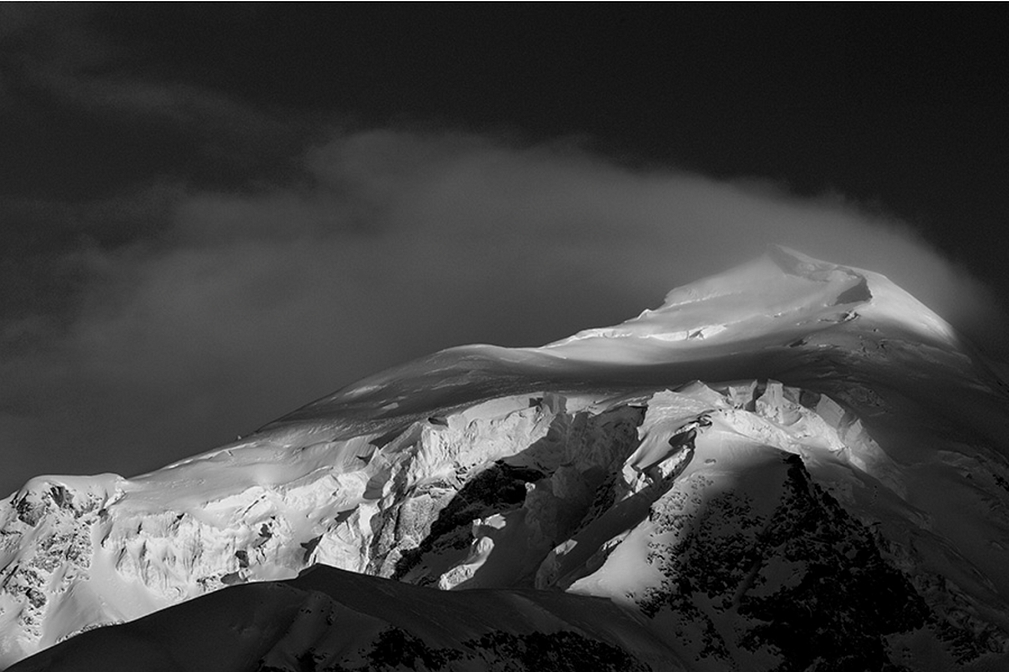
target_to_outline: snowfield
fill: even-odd
[[[1009,668],[1009,388],[943,319],[879,274],[815,260],[783,247],[756,261],[670,292],[662,306],[614,327],[590,329],[544,347],[507,349],[483,344],[453,348],[372,376],[271,423],[246,438],[141,476],[41,476],[0,503],[0,669],[23,670],[511,670],[559,669],[665,670],[997,670]]]

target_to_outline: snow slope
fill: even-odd
[[[510,349],[481,345],[450,349],[362,380],[264,427],[250,437],[137,478],[39,476],[0,504],[0,667],[89,629],[157,615],[73,638],[21,669],[72,669],[81,651],[112,651],[118,637],[135,644],[147,621],[166,633],[204,612],[178,604],[207,604],[199,633],[225,627],[294,629],[235,643],[235,668],[197,662],[173,669],[296,669],[311,647],[334,669],[388,669],[369,657],[390,628],[440,651],[429,669],[472,669],[466,665],[521,664],[531,630],[521,625],[552,600],[568,609],[536,633],[570,633],[550,640],[552,656],[585,648],[585,636],[634,669],[730,669],[814,669],[825,661],[839,669],[1004,669],[1009,657],[1009,389],[938,316],[880,275],[774,248],[757,261],[672,291],[662,306],[614,327],[588,330],[542,348]],[[369,596],[437,604],[461,615],[436,636],[423,617],[398,621],[362,608]],[[321,598],[292,577],[318,563],[395,582],[332,574],[341,589]],[[360,625],[349,629],[312,624],[304,637],[291,610],[307,601]],[[628,625],[618,633],[604,624],[616,618],[601,606],[590,627],[569,617],[588,598],[607,598]],[[158,650],[178,650],[178,638],[142,636]],[[489,632],[500,632],[510,647],[472,644]],[[520,619],[505,615],[518,590],[525,595]],[[469,603],[447,596],[465,589]],[[264,605],[247,614],[244,600]]]
[[[172,672],[307,669],[456,669],[477,672],[492,669],[503,658],[518,664],[509,669],[610,670],[684,669],[673,653],[641,627],[640,620],[604,599],[528,590],[434,591],[318,565],[293,581],[249,584],[210,595],[118,627],[94,630],[48,650],[16,667],[23,670],[102,670],[107,672],[144,670]]]

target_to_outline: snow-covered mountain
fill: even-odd
[[[614,327],[589,330],[540,348],[510,349],[481,345],[449,349],[360,381],[262,428],[246,438],[142,476],[38,477],[0,503],[0,666],[18,670],[135,669],[207,670],[564,669],[663,670],[1009,670],[1009,388],[941,318],[879,274],[818,261],[782,247],[757,261],[670,292],[663,306]]]

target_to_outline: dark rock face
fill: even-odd
[[[565,631],[547,634],[534,632],[527,635],[514,635],[498,631],[465,643],[484,652],[489,660],[501,662],[491,664],[489,670],[532,670],[548,669],[563,672],[578,672],[582,670],[600,670],[616,672],[644,672],[649,669],[632,655],[619,647],[595,640],[575,632]]]
[[[683,496],[665,499],[652,509],[659,532],[682,530],[674,546],[652,545],[648,560],[664,575],[663,583],[638,602],[643,613],[653,619],[664,610],[675,613],[675,621],[699,623],[698,657],[740,661],[757,652],[778,660],[769,669],[784,672],[826,669],[859,671],[901,669],[888,657],[886,636],[913,631],[929,623],[932,613],[907,577],[883,558],[870,532],[810,478],[798,455],[783,455],[785,472],[778,504],[769,517],[756,514],[747,496],[729,491],[708,499],[697,516],[684,513]]]
[[[649,668],[622,648],[593,639],[570,630],[547,634],[534,632],[526,635],[517,635],[502,631],[495,631],[461,643],[459,648],[433,648],[422,640],[401,629],[392,627],[382,631],[371,648],[357,652],[364,660],[359,664],[342,664],[326,661],[325,655],[309,650],[297,658],[297,667],[260,666],[256,672],[384,672],[403,669],[425,672],[456,669],[468,663],[488,672],[532,672],[543,670],[554,672],[581,672],[588,670],[603,672],[648,672]]]
[[[783,671],[815,669],[829,663],[835,670],[897,669],[887,656],[885,636],[910,631],[924,626],[930,610],[905,576],[884,560],[867,530],[843,510],[835,500],[812,481],[797,456],[790,456],[785,495],[770,524],[757,538],[764,550],[756,576],[756,583],[765,580],[760,569],[777,560],[805,567],[793,580],[798,582],[767,596],[744,595],[740,603],[740,613],[760,621],[743,645],[766,641],[778,649],[785,660],[778,669]]]

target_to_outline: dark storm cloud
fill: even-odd
[[[83,281],[60,329],[50,329],[47,315],[26,315],[4,322],[5,341],[21,340],[0,362],[3,381],[0,441],[27,456],[3,485],[8,491],[33,472],[114,470],[132,474],[214,446],[375,370],[441,348],[469,342],[535,346],[588,327],[615,323],[659,304],[668,289],[758,256],[768,243],[782,242],[815,256],[883,272],[972,335],[986,337],[984,326],[1005,326],[986,288],[944,259],[902,224],[863,212],[839,198],[797,199],[778,187],[755,181],[724,183],[685,173],[632,170],[565,144],[531,146],[505,143],[477,135],[380,131],[336,134],[302,155],[300,185],[231,193],[176,185],[122,198],[126,219],[144,220],[154,202],[164,223],[119,244],[81,246],[55,260],[82,270]],[[117,211],[109,201],[89,214]]]

